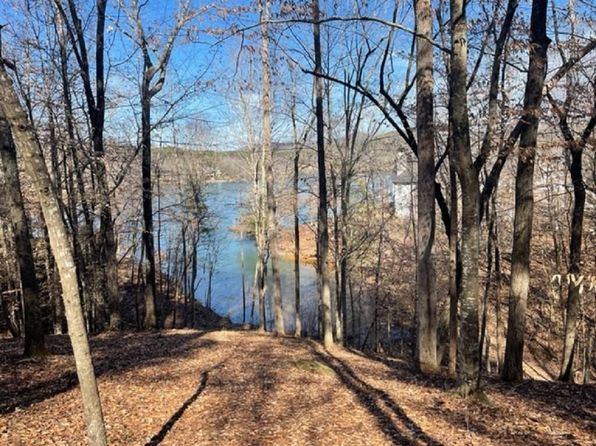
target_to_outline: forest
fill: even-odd
[[[591,0],[23,0],[0,0],[0,445],[530,445],[591,445],[596,439],[596,7]]]

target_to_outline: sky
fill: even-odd
[[[154,120],[162,120],[165,110],[170,110],[162,123],[154,132],[155,146],[177,144],[195,148],[227,149],[245,146],[250,138],[249,132],[259,134],[259,89],[260,77],[258,27],[258,15],[252,2],[247,0],[191,0],[193,10],[200,11],[195,19],[182,30],[174,50],[163,90],[154,100]],[[136,143],[139,107],[138,87],[141,70],[140,54],[131,38],[132,28],[124,10],[130,7],[130,0],[110,0],[108,4],[106,30],[108,86],[107,134],[118,140]],[[312,77],[301,73],[301,68],[313,68],[309,53],[312,43],[311,25],[306,24],[280,24],[273,27],[271,51],[274,75],[274,139],[287,142],[290,133],[287,102],[288,92],[295,88],[299,97],[299,113],[304,116],[311,105]],[[28,57],[35,63],[35,56],[24,54],[19,41],[35,38],[51,40],[54,20],[49,0],[0,0],[0,18],[8,27],[4,34],[5,54],[12,54],[26,67]],[[342,77],[342,66],[349,66],[356,53],[356,47],[346,48],[346,43],[357,38],[361,45],[363,35],[368,36],[372,48],[388,35],[388,28],[380,24],[332,22],[323,26],[323,50],[342,62],[329,68],[332,74]],[[152,44],[159,49],[171,29],[178,6],[177,0],[147,0],[142,10],[143,23]],[[342,16],[362,15],[391,18],[394,1],[336,1],[321,1],[324,14]],[[412,36],[396,31],[391,77],[396,94],[402,89]],[[588,0],[575,0],[583,34],[594,34],[595,9]],[[470,60],[474,61],[478,52],[475,48],[474,32],[488,25],[482,20],[480,2],[472,2],[468,12],[470,18],[481,18],[470,26]],[[78,2],[88,37],[92,40],[95,18],[92,0],[82,0]],[[373,51],[369,64],[370,70],[362,75],[374,85],[383,46]],[[414,27],[410,2],[400,2],[398,22],[410,28]],[[297,67],[294,74],[298,86],[292,87],[287,66],[290,59]],[[522,0],[518,14],[528,17],[531,6],[530,1]],[[440,68],[437,72],[437,90],[446,87]],[[332,92],[332,102],[342,103],[341,88]],[[555,0],[554,6],[559,10],[566,7],[567,1]],[[378,115],[370,111],[368,120],[380,119]],[[231,29],[247,30],[229,35]],[[279,6],[273,6],[273,14],[279,13]],[[437,50],[436,58],[438,67],[441,54]],[[520,37],[526,39],[523,28]]]

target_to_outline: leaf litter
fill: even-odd
[[[448,390],[453,383],[441,376],[427,377],[415,373],[407,362],[396,359],[368,357],[359,352],[338,348],[326,351],[314,341],[243,331],[223,331],[169,330],[164,332],[105,334],[92,338],[92,348],[110,445],[388,445],[392,444],[437,445],[594,445],[596,436],[596,392],[593,385],[584,386],[532,381],[513,386],[490,380],[484,386],[485,399],[463,399]],[[51,356],[31,361],[21,361],[19,341],[1,341],[0,346],[0,445],[77,445],[85,443],[84,427],[74,365],[67,336],[51,336],[48,341]]]

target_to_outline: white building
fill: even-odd
[[[393,192],[394,214],[397,217],[404,218],[408,218],[412,209],[412,199],[415,198],[416,190],[416,178],[411,172],[403,170],[397,173],[393,178]]]

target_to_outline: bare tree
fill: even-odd
[[[59,271],[66,315],[76,368],[81,390],[89,444],[95,446],[107,445],[103,416],[81,306],[77,273],[70,243],[60,207],[45,162],[40,145],[25,111],[21,105],[5,67],[5,60],[0,62],[0,102],[7,120],[11,128],[16,147],[22,154],[27,173],[33,180],[40,203],[54,257]]]
[[[322,81],[320,28],[319,17],[320,19],[319,0],[312,0],[313,31],[315,64],[314,72],[315,76],[315,104],[317,139],[317,156],[319,197],[317,235],[317,274],[320,297],[321,313],[320,313],[324,345],[330,348],[333,344],[333,331],[331,313],[331,297],[328,268],[329,238],[327,186],[325,160],[325,141],[323,111],[323,86]]]
[[[547,63],[547,50],[551,40],[546,35],[547,0],[533,0],[530,31],[530,49],[529,64],[524,103],[524,108],[528,113],[520,131],[520,144],[516,177],[514,226],[508,323],[506,348],[502,376],[506,381],[521,381],[523,377],[523,356],[526,309],[530,277],[530,243],[532,235],[533,209],[533,177],[536,154],[537,135]]]
[[[29,223],[26,215],[18,173],[17,156],[10,128],[3,111],[0,108],[0,162],[4,179],[3,197],[9,210],[8,213],[12,227],[17,257],[24,313],[24,330],[25,340],[24,353],[26,357],[46,354],[43,318],[41,303],[40,289],[36,275]]]
[[[574,378],[573,368],[574,352],[576,348],[576,335],[578,322],[581,311],[581,284],[578,280],[581,272],[582,242],[586,196],[586,189],[583,173],[583,152],[596,125],[596,84],[593,79],[589,79],[588,86],[585,91],[585,96],[590,97],[590,87],[592,99],[586,104],[589,108],[591,101],[592,111],[585,116],[589,119],[577,137],[574,132],[574,124],[570,119],[570,114],[573,107],[584,110],[582,100],[583,92],[578,82],[574,80],[576,73],[568,72],[564,98],[560,101],[547,89],[546,94],[557,119],[560,131],[563,138],[570,161],[567,165],[573,187],[573,201],[569,248],[569,264],[568,273],[574,275],[577,279],[570,281],[568,287],[562,360],[559,379],[563,381],[572,382]],[[555,25],[555,40],[563,63],[571,58],[565,53],[560,37],[559,25],[556,16],[553,21]],[[571,35],[567,43],[573,50],[577,45],[577,39],[575,35],[575,12],[571,3],[569,9],[571,27]],[[584,69],[573,70],[581,74]],[[553,15],[557,12],[553,8]]]
[[[418,174],[417,187],[418,209],[417,254],[417,349],[418,367],[424,372],[436,372],[439,366],[437,356],[437,326],[436,297],[433,256],[433,248],[435,233],[435,181],[434,142],[435,138],[433,106],[433,56],[432,33],[432,8],[430,0],[418,0],[415,5],[415,11],[417,35],[416,40],[416,65],[417,69],[416,86],[416,119]]]
[[[105,300],[108,304],[109,310],[109,329],[118,329],[121,323],[117,263],[116,255],[117,249],[111,205],[111,189],[108,182],[108,174],[104,160],[105,147],[104,142],[105,102],[104,41],[107,0],[96,0],[95,57],[95,66],[93,71],[95,76],[95,94],[92,85],[92,72],[88,56],[87,44],[84,33],[84,25],[79,17],[76,1],[67,0],[68,15],[61,0],[54,0],[56,8],[65,27],[78,65],[83,87],[91,129],[91,140],[93,151],[93,161],[92,165],[99,189],[100,207],[99,249],[96,268],[103,272],[103,280],[95,280],[97,288],[102,281],[106,286],[99,288],[105,292]]]
[[[275,329],[278,334],[285,335],[281,290],[281,280],[279,268],[278,225],[276,217],[276,204],[274,190],[273,169],[271,135],[271,74],[269,52],[269,36],[268,23],[270,12],[270,0],[259,0],[261,46],[260,50],[262,70],[261,104],[262,108],[262,144],[265,179],[266,203],[267,207],[266,226],[267,241],[269,247],[272,278],[273,285],[272,290]]]
[[[460,307],[459,326],[459,370],[460,392],[465,396],[476,390],[478,383],[478,332],[479,328],[478,311],[479,287],[478,270],[480,229],[479,224],[479,191],[478,176],[472,161],[467,99],[467,79],[468,47],[466,9],[464,0],[451,0],[451,38],[452,52],[450,68],[450,112],[452,139],[451,147],[454,166],[460,183],[462,194],[462,231],[461,235],[462,283],[459,298]]]
[[[161,51],[157,53],[150,45],[141,16],[142,8],[146,3],[139,4],[138,0],[131,0],[127,13],[134,31],[134,41],[141,51],[143,64],[140,90],[141,102],[141,130],[140,143],[142,155],[142,168],[143,236],[143,241],[145,248],[145,312],[144,325],[146,329],[157,328],[156,295],[156,276],[153,225],[153,210],[152,199],[153,195],[151,175],[151,133],[153,129],[151,117],[152,98],[160,92],[164,86],[168,66],[176,40],[185,24],[189,22],[196,14],[190,9],[190,0],[185,0],[180,2],[176,16],[176,22],[170,31]]]

